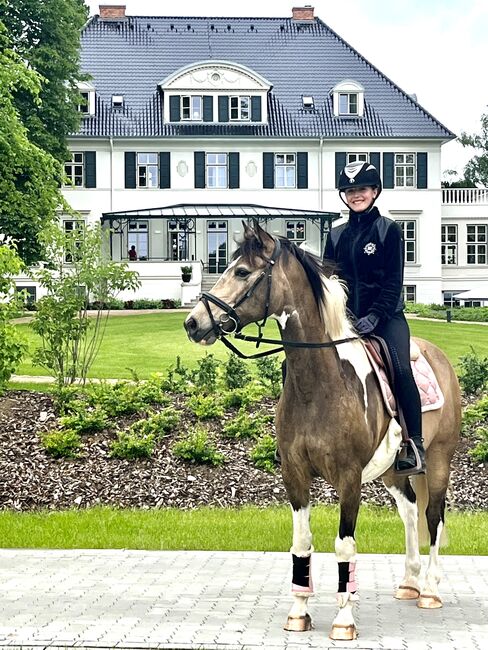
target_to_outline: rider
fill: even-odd
[[[425,469],[425,452],[422,438],[420,397],[412,372],[410,362],[410,332],[403,310],[402,290],[404,266],[404,243],[401,230],[394,220],[382,216],[374,204],[383,189],[377,169],[371,164],[364,162],[354,162],[346,166],[340,174],[338,186],[340,197],[349,209],[349,221],[330,230],[323,258],[335,262],[340,277],[346,282],[348,289],[347,305],[355,320],[355,327],[358,333],[364,336],[374,333],[385,340],[392,360],[395,376],[395,394],[403,413],[408,434],[418,450],[419,463],[412,444],[407,445],[406,453],[397,458],[396,469],[403,474],[423,473]]]

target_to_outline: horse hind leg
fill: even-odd
[[[418,536],[418,509],[416,495],[407,477],[402,477],[394,476],[391,483],[385,479],[385,486],[395,500],[397,508],[404,525],[406,554],[405,559],[405,571],[404,576],[395,594],[395,598],[402,600],[408,600],[417,599],[420,594],[420,585],[419,578],[421,567]]]

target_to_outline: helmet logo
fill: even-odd
[[[355,181],[355,179],[354,178],[350,178],[349,181],[349,183],[354,183]]]
[[[376,251],[376,244],[373,242],[368,242],[364,247],[364,253],[368,255],[373,255]]]

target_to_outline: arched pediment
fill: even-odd
[[[243,65],[227,61],[208,60],[195,63],[179,69],[161,81],[159,85],[163,91],[190,91],[194,90],[203,91],[252,91],[256,92],[269,90],[272,84],[258,73]]]

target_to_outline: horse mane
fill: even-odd
[[[333,340],[353,336],[354,330],[347,316],[346,306],[347,296],[345,285],[333,272],[333,266],[327,261],[323,261],[318,257],[301,248],[287,238],[279,237],[283,255],[286,260],[290,255],[297,260],[304,270],[327,333]],[[232,260],[236,260],[240,256],[247,258],[252,264],[256,257],[264,258],[263,245],[256,237],[244,239],[240,244],[238,249],[233,253]]]

